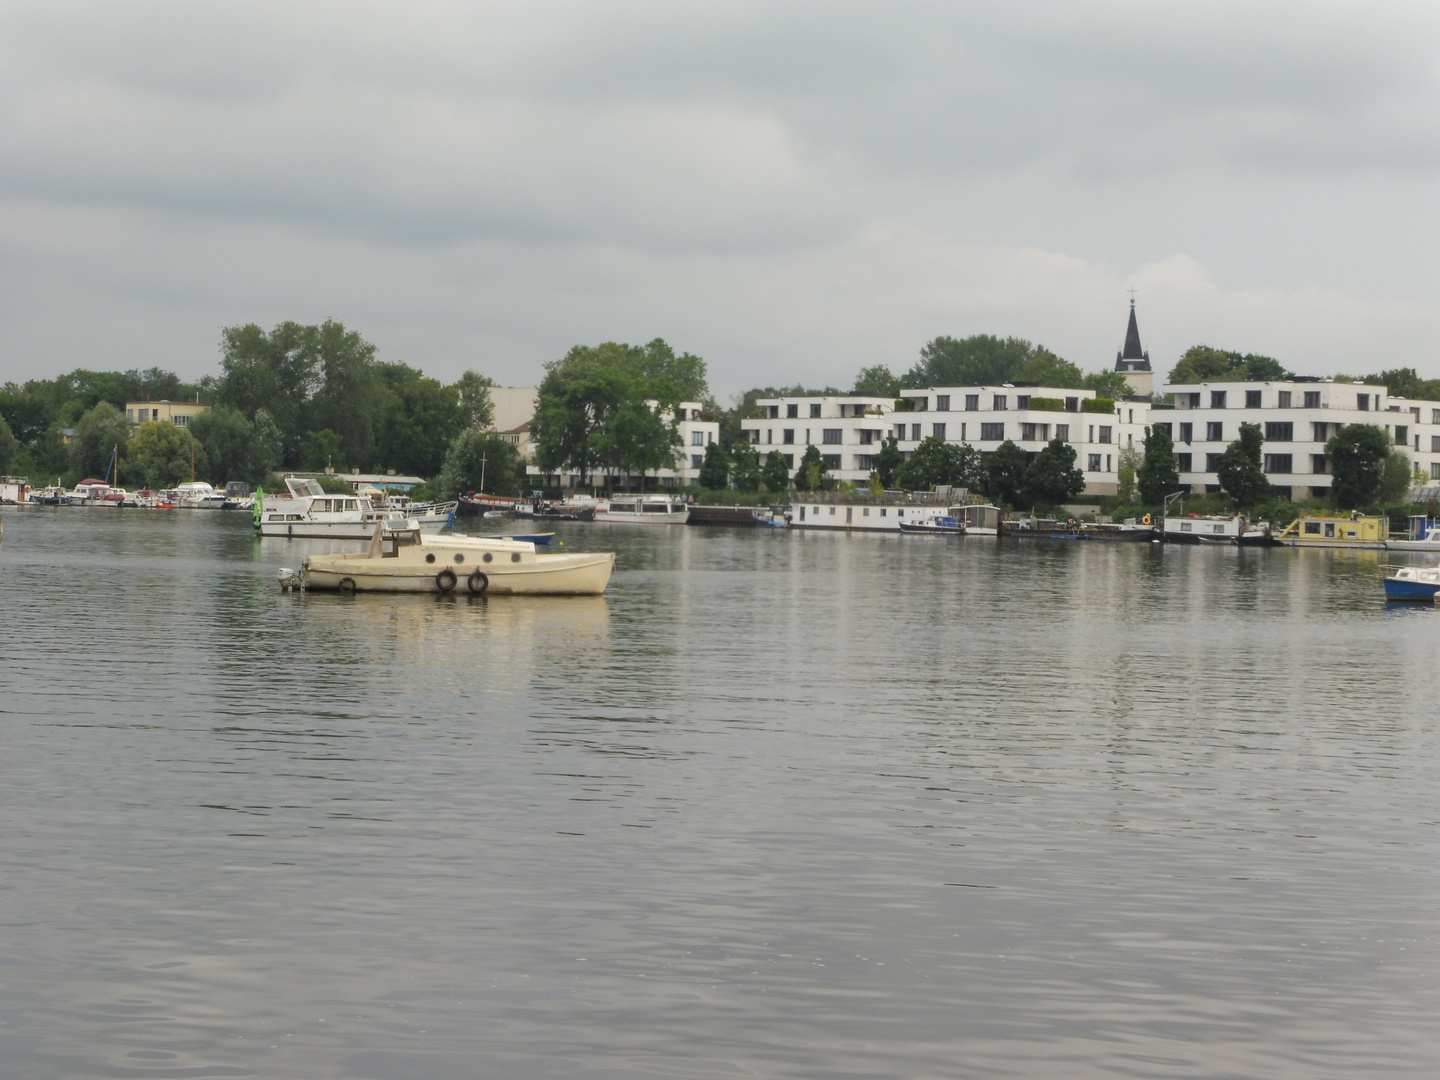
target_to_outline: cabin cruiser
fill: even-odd
[[[688,520],[689,508],[683,498],[657,494],[653,495],[619,496],[597,506],[594,520],[598,522],[660,524],[684,524]]]
[[[1397,568],[1395,573],[1386,577],[1384,583],[1387,602],[1396,600],[1433,602],[1440,591],[1440,567],[1405,566]]]
[[[170,501],[175,507],[185,509],[221,509],[225,501],[224,495],[216,492],[210,483],[199,481],[191,481],[179,485],[170,492]]]
[[[615,560],[614,552],[539,554],[532,542],[451,535],[424,535],[418,528],[387,529],[384,522],[376,522],[367,552],[308,556],[299,572],[287,569],[279,571],[282,588],[296,587],[352,594],[358,592],[390,592],[474,595],[599,595],[605,591]]]
[[[361,495],[328,495],[315,479],[286,477],[289,498],[264,498],[263,490],[257,494],[254,513],[256,527],[262,537],[346,539],[369,539],[375,531],[376,523],[383,523],[390,529],[403,529],[412,525],[423,532],[437,532],[447,524],[447,519],[431,520],[422,525],[415,523],[402,511],[375,508],[368,497]]]
[[[1423,514],[1410,517],[1410,527],[1405,539],[1387,540],[1385,548],[1393,550],[1440,552],[1440,520],[1431,519]]]
[[[61,494],[58,501],[61,505],[76,506],[93,506],[118,505],[118,502],[112,504],[105,498],[111,490],[106,482],[94,479],[86,479],[77,484],[70,492]]]

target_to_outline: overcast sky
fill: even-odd
[[[1088,370],[1114,364],[1134,286],[1144,343],[1162,374],[1195,342],[1274,355],[1302,374],[1409,366],[1440,378],[1440,4],[1304,3],[597,3],[10,3],[0,6],[0,382],[87,368],[167,367],[191,378],[216,371],[222,325],[336,318],[376,343],[383,359],[405,360],[449,381],[471,366],[506,384],[527,385],[572,344],[662,338],[707,359],[715,392],[798,381],[848,386],[858,368],[881,361],[903,372],[928,338],[986,332],[1038,340]]]

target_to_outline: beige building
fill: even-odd
[[[171,423],[178,427],[188,427],[194,417],[208,410],[210,407],[192,402],[183,402],[173,403],[167,400],[157,402],[127,402],[125,408],[126,420],[135,425],[158,420]]]
[[[535,413],[538,402],[538,393],[536,387],[490,387],[489,392],[494,411],[493,430],[508,434],[517,433],[523,426],[527,427]]]

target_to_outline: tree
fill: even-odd
[[[513,444],[499,433],[481,431],[472,427],[459,433],[448,448],[438,482],[439,491],[444,498],[451,499],[464,492],[485,491],[495,494],[514,494],[519,491],[525,476],[524,467]]]
[[[1097,398],[1106,398],[1112,400],[1118,400],[1131,392],[1128,382],[1124,373],[1111,370],[1107,370],[1085,375],[1083,382],[1083,388],[1096,391]]]
[[[933,436],[921,441],[895,473],[895,481],[903,490],[926,491],[941,485],[959,486],[974,489],[984,486],[984,472],[982,456],[976,449],[968,444],[954,444]]]
[[[592,438],[600,462],[625,474],[639,473],[643,491],[645,476],[650,470],[674,466],[677,448],[680,444],[677,413],[673,409],[663,412],[664,406],[650,406],[646,401],[632,398],[621,403],[607,426]]]
[[[403,363],[381,363],[376,366],[383,388],[374,427],[378,464],[407,474],[431,477],[438,475],[452,439],[467,425],[467,415],[456,386],[446,386]]]
[[[1118,506],[1125,506],[1134,502],[1137,472],[1142,460],[1140,452],[1130,446],[1121,448],[1118,457],[1116,501]]]
[[[209,477],[218,484],[240,479],[255,483],[262,479],[280,462],[281,440],[278,429],[265,410],[257,410],[255,422],[251,424],[239,410],[222,404],[213,407],[192,420],[189,430],[192,436],[203,448]]]
[[[1018,379],[1025,364],[1039,352],[1030,342],[1019,338],[1000,339],[992,335],[981,334],[961,339],[941,335],[927,343],[920,351],[920,360],[906,375],[904,381],[909,387],[944,386],[998,385]]]
[[[1174,452],[1173,440],[1164,425],[1156,424],[1146,428],[1144,455],[1138,476],[1138,485],[1142,502],[1150,506],[1161,506],[1166,495],[1172,494],[1180,489],[1178,461]]]
[[[1231,443],[1221,455],[1216,471],[1221,487],[1242,508],[1258,505],[1271,497],[1271,486],[1264,474],[1262,466],[1263,434],[1260,425],[1241,423],[1238,440]]]
[[[127,450],[130,431],[129,425],[118,408],[103,400],[83,415],[76,424],[74,438],[70,446],[71,467],[83,478],[105,477],[110,467],[113,452],[123,457]],[[116,475],[110,475],[111,482],[118,482]]]
[[[1372,504],[1379,495],[1385,472],[1385,464],[1392,451],[1390,437],[1379,427],[1363,424],[1351,424],[1343,428],[1326,443],[1326,457],[1332,477],[1332,499],[1338,507],[1357,508]]]
[[[19,446],[18,442],[4,418],[0,415],[0,474],[8,474],[13,465]]]
[[[1083,388],[1085,384],[1085,377],[1078,366],[1058,356],[1042,346],[1036,348],[1035,353],[1025,364],[1020,373],[1022,381],[1031,382],[1043,387],[1064,388]]]
[[[989,457],[986,463],[987,473],[987,492],[994,500],[1019,509],[1027,505],[1026,497],[1029,462],[1027,453],[1012,441],[1007,439]]]
[[[1024,480],[1024,493],[1026,501],[1032,504],[1058,505],[1078,495],[1084,490],[1085,482],[1083,472],[1075,466],[1076,452],[1073,446],[1063,440],[1054,439],[1030,461]]]
[[[875,471],[883,488],[895,488],[897,472],[905,461],[903,453],[899,448],[897,439],[892,434],[883,441],[880,451],[875,455]]]
[[[797,490],[809,492],[823,489],[827,477],[828,469],[817,446],[811,443],[807,448],[799,463],[794,475],[794,484]]]
[[[717,490],[727,487],[729,480],[729,458],[719,443],[712,443],[707,446],[702,465],[698,475],[699,484],[706,489]]]
[[[162,421],[148,421],[139,425],[131,442],[127,465],[127,476],[136,475],[145,486],[155,488],[169,488],[192,477],[192,461],[195,476],[206,475],[207,465],[203,450],[187,429]]]
[[[284,460],[292,463],[298,459],[299,443],[303,433],[302,414],[319,383],[315,353],[310,347],[309,328],[287,320],[268,333],[254,323],[222,329],[221,377],[217,389],[219,401],[240,410],[249,420],[261,407],[268,411],[281,431],[284,442]]]
[[[1287,379],[1293,376],[1276,359],[1267,356],[1217,349],[1204,345],[1196,345],[1186,351],[1170,374],[1169,383],[1191,384],[1222,379],[1232,381],[1271,381]]]
[[[736,441],[732,446],[732,457],[734,462],[733,479],[737,489],[746,492],[753,492],[759,489],[762,478],[759,455],[747,438]]]
[[[345,467],[340,436],[335,432],[328,429],[318,431],[307,431],[301,439],[299,462],[301,469],[308,471],[321,472],[331,467],[343,471]]]
[[[895,398],[902,388],[900,379],[891,372],[887,365],[878,364],[873,366],[862,368],[857,375],[852,393],[859,395],[869,395]]]
[[[778,451],[770,451],[766,457],[762,473],[762,479],[768,492],[775,493],[783,492],[788,489],[790,484],[789,469],[782,454]]]
[[[495,385],[493,380],[468,369],[454,386],[457,393],[464,420],[464,426],[481,430],[486,430],[494,426],[494,406],[489,390]]]
[[[1408,500],[1409,491],[1414,481],[1413,469],[1407,455],[1397,450],[1392,450],[1385,462],[1378,498],[1381,503],[1391,504]]]

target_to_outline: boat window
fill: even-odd
[[[492,562],[493,558],[493,554],[488,552],[483,554],[482,559],[483,562],[488,563]]]
[[[643,508],[643,512],[658,513],[669,513],[669,507],[665,504],[646,504]]]
[[[1180,526],[1180,530],[1187,532],[1192,531],[1192,527],[1191,523],[1187,522],[1183,522]]]
[[[303,521],[302,515],[298,514],[290,514],[286,516],[286,521]]]
[[[1345,532],[1345,536],[1348,538],[1357,538],[1357,531],[1348,528]]]
[[[511,560],[513,563],[517,563],[521,561],[521,554],[518,552],[513,552],[511,555]]]
[[[1219,534],[1224,532],[1224,526],[1218,524],[1213,526],[1212,532]]]
[[[433,564],[435,561],[435,555],[432,553],[427,553],[425,557],[426,564]]]
[[[275,521],[284,521],[284,514],[269,514],[267,520],[274,522]]]
[[[465,562],[465,557],[463,553],[456,552],[452,560],[457,564],[461,564]]]
[[[1324,536],[1327,538],[1334,538],[1336,534],[1335,529],[1335,524],[1331,522],[1325,524]]]
[[[1304,522],[1304,532],[1309,535],[1319,535],[1321,531],[1321,522]]]

